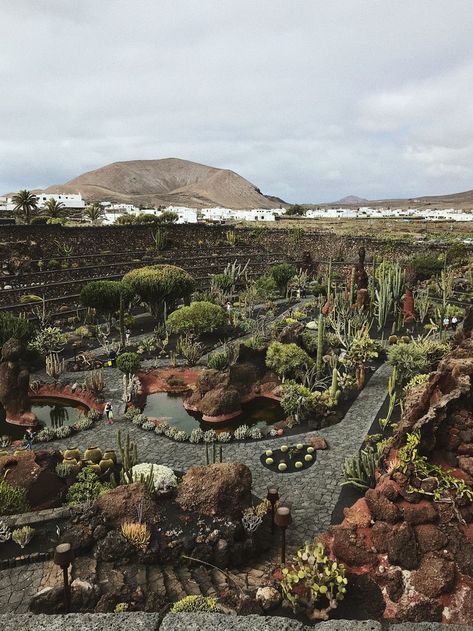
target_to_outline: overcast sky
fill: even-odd
[[[84,172],[118,160],[176,157],[234,170],[267,192],[293,202],[331,201],[348,194],[375,198],[447,193],[473,189],[473,2],[467,0],[0,0],[0,192],[59,184]]]

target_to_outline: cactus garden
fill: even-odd
[[[307,251],[281,249],[261,265],[239,248],[236,229],[230,258],[205,276],[163,254],[135,265],[116,279],[85,282],[74,315],[50,312],[49,297],[17,310],[0,310],[0,426],[0,581],[19,581],[28,567],[38,578],[23,585],[24,596],[14,608],[0,599],[6,611],[122,613],[140,611],[247,613],[293,617],[307,624],[330,618],[471,622],[473,467],[471,402],[472,314],[467,305],[473,289],[472,262],[437,253],[435,265],[419,256],[393,257],[384,252],[353,248],[348,261],[317,260]],[[65,544],[70,544],[71,601],[67,605],[56,561]]]

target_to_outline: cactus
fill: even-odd
[[[395,365],[388,380],[388,388],[389,404],[387,416],[383,419],[379,420],[380,427],[384,429],[386,428],[390,421],[396,404],[397,393],[396,389],[397,381],[397,369]]]
[[[46,373],[54,379],[57,380],[64,371],[65,367],[64,358],[60,359],[58,353],[52,352],[46,356]]]
[[[374,488],[375,484],[375,472],[377,464],[377,457],[375,452],[362,450],[354,456],[346,459],[342,467],[345,480],[341,485],[350,485],[365,491],[370,488]]]
[[[156,231],[151,233],[151,235],[156,251],[161,251],[165,249],[167,244],[167,235],[165,231],[160,228],[157,228]]]
[[[130,440],[129,433],[127,435],[125,444],[122,444],[121,433],[119,430],[117,436],[119,451],[120,451],[122,467],[120,474],[120,484],[129,484],[133,482],[132,468],[138,463],[137,447],[135,443]]]
[[[338,371],[336,367],[333,367],[332,372],[332,379],[330,389],[330,396],[335,400],[337,399],[338,385]]]
[[[316,367],[316,371],[317,377],[320,377],[322,373],[323,359],[324,336],[325,332],[325,321],[324,317],[322,313],[320,313],[318,321],[318,331],[317,344]]]
[[[330,302],[331,292],[332,270],[332,260],[330,257],[329,264],[327,275],[327,300],[328,304]]]
[[[236,244],[237,240],[237,236],[235,230],[228,230],[226,234],[226,239],[228,244],[233,248]]]

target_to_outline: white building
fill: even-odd
[[[71,194],[61,193],[57,194],[41,193],[36,193],[38,209],[44,207],[49,199],[54,199],[57,201],[62,203],[65,208],[74,209],[84,209],[86,205],[80,193],[76,194]],[[11,198],[7,198],[6,210],[14,211],[15,204]]]

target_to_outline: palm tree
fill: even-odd
[[[27,190],[21,190],[11,198],[15,204],[15,208],[14,209],[18,218],[22,219],[26,224],[30,224],[32,217],[37,209],[37,198],[35,194]]]
[[[48,217],[55,218],[61,218],[65,216],[65,207],[64,203],[57,200],[53,198],[49,198],[46,202],[44,208],[45,213]]]
[[[87,206],[84,211],[84,215],[91,220],[92,223],[98,223],[105,217],[105,212],[102,206],[97,201],[91,205]]]

